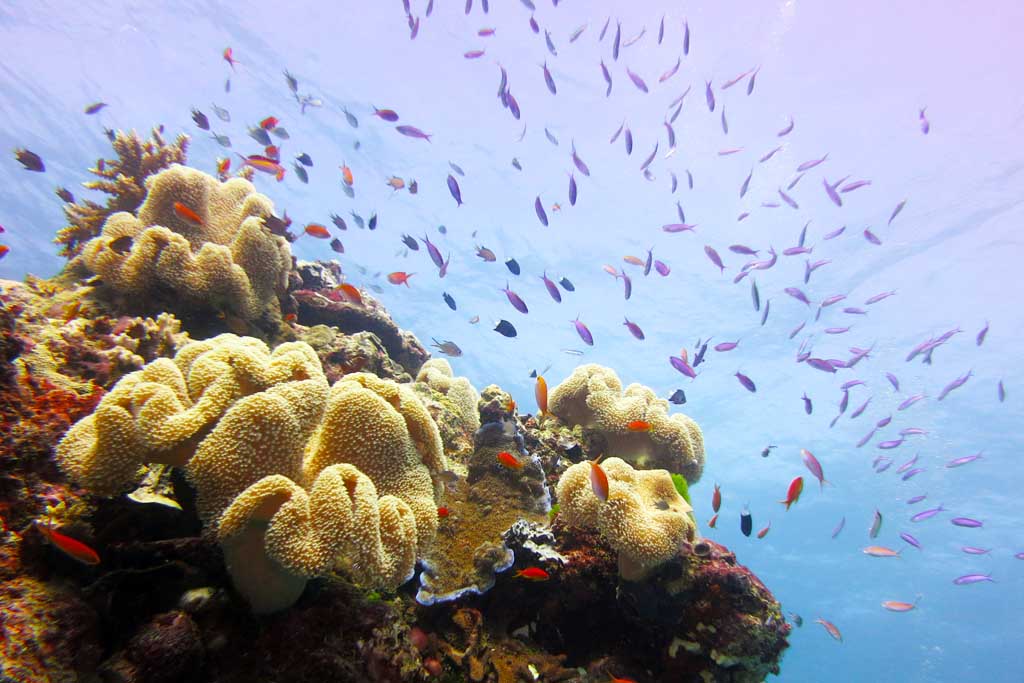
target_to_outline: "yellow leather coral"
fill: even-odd
[[[610,458],[601,464],[609,483],[607,500],[601,501],[594,493],[590,482],[591,464],[586,461],[572,465],[561,476],[557,485],[560,518],[570,525],[596,529],[619,554],[619,572],[622,577],[631,580],[642,578],[648,571],[678,554],[683,543],[695,539],[695,525],[689,513],[693,508],[678,494],[668,470],[636,470],[620,458]]]
[[[413,388],[423,400],[439,428],[446,452],[450,455],[467,455],[472,452],[474,434],[480,427],[481,423],[478,405],[481,397],[466,377],[454,377],[452,368],[446,359],[436,358],[425,362],[417,375]]]
[[[642,468],[663,468],[683,475],[690,484],[697,482],[702,474],[704,462],[704,446],[702,433],[698,425],[689,417],[679,413],[668,415],[669,401],[658,398],[652,390],[639,384],[631,384],[623,391],[621,382],[613,370],[596,364],[585,364],[576,368],[572,374],[552,391],[549,397],[549,411],[563,422],[599,432],[605,440],[608,454],[621,457]],[[630,431],[629,424],[634,421],[645,421],[651,426],[648,431]]]
[[[123,295],[175,305],[229,312],[249,321],[265,313],[278,311],[276,291],[284,289],[291,264],[291,253],[287,241],[270,233],[263,220],[273,215],[273,204],[246,180],[237,177],[223,183],[197,170],[176,164],[146,179],[147,197],[137,216],[124,211],[109,216],[100,235],[85,244],[82,260],[107,285]],[[202,222],[196,222],[176,209],[177,203],[196,213]]]

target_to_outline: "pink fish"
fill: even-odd
[[[648,88],[644,80],[637,74],[633,72],[626,66],[626,71],[631,80],[636,87],[640,90],[645,93],[649,92]]]
[[[431,135],[425,133],[417,127],[409,125],[400,125],[395,128],[402,135],[418,139],[423,139],[430,142]]]
[[[719,255],[715,249],[709,245],[705,245],[704,249],[705,253],[714,265],[720,268],[720,272],[724,273],[725,267]]]
[[[659,83],[664,82],[676,74],[681,64],[681,58],[677,58],[677,61],[673,67],[663,73],[659,78]]]
[[[805,449],[801,449],[801,456],[804,463],[809,470],[819,481],[820,488],[823,490],[824,483],[830,483],[824,477],[822,467],[820,463],[811,452]]]
[[[626,318],[624,323],[623,323],[634,337],[639,340],[644,340],[645,336],[642,330],[637,324],[630,321]]]

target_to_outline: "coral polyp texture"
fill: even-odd
[[[693,540],[696,533],[694,521],[689,514],[693,509],[678,493],[667,470],[636,470],[620,458],[611,458],[600,464],[608,478],[608,498],[602,502],[592,490],[590,462],[577,463],[566,470],[559,480],[557,488],[561,519],[568,525],[597,529],[619,554],[619,574],[629,580],[639,580],[654,568],[678,555],[684,544]]]
[[[84,244],[98,235],[108,217],[118,212],[135,212],[146,197],[145,181],[150,176],[174,164],[184,164],[189,140],[188,135],[180,134],[171,145],[165,142],[160,131],[154,127],[149,140],[142,139],[135,131],[118,131],[111,144],[118,158],[98,161],[90,171],[98,178],[83,184],[84,188],[102,192],[110,196],[105,206],[87,199],[65,204],[64,212],[69,224],[57,232],[55,242],[61,246],[59,254],[70,257],[80,253]]]
[[[221,540],[235,585],[257,611],[274,611],[294,603],[308,579],[345,566],[363,584],[394,589],[411,576],[415,561],[430,547],[437,529],[437,505],[445,459],[437,426],[410,387],[362,373],[347,376],[329,389],[314,349],[302,342],[287,342],[270,351],[262,341],[225,334],[210,340],[186,344],[172,360],[159,359],[118,382],[93,413],[73,426],[57,447],[58,463],[73,479],[100,495],[112,495],[131,486],[141,465],[155,463],[183,466],[196,491],[196,506],[203,521]]]
[[[454,377],[452,368],[446,359],[436,358],[427,361],[420,369],[413,387],[424,401],[439,427],[446,452],[450,454],[467,455],[472,452],[473,435],[480,427],[480,416],[478,410],[479,394],[466,377]]]
[[[549,412],[570,426],[579,426],[601,441],[600,452],[620,457],[643,469],[664,469],[683,475],[690,484],[697,482],[702,474],[705,458],[703,436],[699,426],[688,416],[679,413],[668,415],[669,403],[644,385],[632,384],[624,389],[614,370],[595,364],[585,364],[576,368],[572,374],[552,391],[549,398]],[[630,430],[630,422],[647,422],[649,427],[642,430]]]
[[[99,236],[89,241],[82,251],[82,263],[100,278],[104,287],[114,291],[128,307],[161,308],[185,315],[201,311],[225,313],[246,320],[280,316],[277,295],[285,290],[292,256],[286,240],[271,233],[263,222],[273,216],[273,204],[248,181],[237,177],[223,183],[195,169],[174,165],[146,180],[147,196],[137,214],[118,212],[108,217]]]

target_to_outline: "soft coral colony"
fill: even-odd
[[[338,297],[343,275],[337,264],[295,262],[271,203],[243,177],[221,181],[183,165],[187,139],[166,145],[155,131],[150,143],[123,132],[114,141],[124,171],[100,181],[111,202],[74,208],[58,240],[72,261],[53,282],[4,283],[5,415],[28,417],[17,444],[21,457],[4,460],[4,510],[3,572],[27,587],[10,598],[36,620],[32,637],[59,639],[59,609],[91,613],[95,602],[48,585],[55,572],[110,604],[130,601],[144,612],[123,620],[102,609],[64,637],[92,656],[71,660],[6,651],[6,666],[44,672],[43,681],[100,671],[139,681],[170,660],[164,676],[245,676],[289,680],[312,676],[414,681],[450,674],[450,680],[589,680],[618,676],[755,681],[777,670],[789,630],[771,593],[724,548],[700,538],[691,509],[670,475],[698,482],[705,460],[702,430],[643,385],[623,386],[614,370],[582,365],[551,392],[549,413],[520,416],[510,396],[494,384],[480,393],[444,360],[432,360],[412,334],[401,331],[372,296]],[[60,537],[95,545],[101,561],[89,567],[42,561],[59,557]],[[217,645],[254,629],[267,633],[256,659]],[[57,389],[76,398],[55,425],[24,406],[53,406]],[[608,479],[605,495],[596,497],[587,475],[599,453]],[[125,578],[149,573],[170,578],[150,584]],[[627,648],[623,634],[640,632],[645,645]],[[46,522],[48,549],[32,521]]]

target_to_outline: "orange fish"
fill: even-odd
[[[627,429],[632,432],[651,432],[651,424],[644,420],[635,420],[627,423]]]
[[[353,174],[350,168],[345,164],[340,166],[345,184],[349,186],[353,186],[354,180]]]
[[[278,119],[272,116],[271,116],[264,119],[259,123],[260,127],[266,130],[270,130],[277,127],[279,123]]]
[[[224,60],[228,62],[232,69],[234,70],[236,62],[238,63],[233,57],[233,51],[231,47],[226,47],[222,54]]]
[[[388,281],[393,284],[398,285],[404,284],[409,288],[408,279],[416,273],[406,273],[402,271],[397,271],[389,274],[387,276]]]
[[[915,609],[917,603],[910,603],[898,601],[885,601],[880,604],[886,609],[895,612],[907,612]]]
[[[175,211],[180,217],[200,225],[203,225],[203,220],[196,212],[181,202],[175,202],[173,206]]]
[[[331,236],[326,227],[320,224],[314,223],[310,223],[305,226],[304,231],[307,234],[320,239],[329,239]]]
[[[510,469],[519,470],[525,466],[520,460],[510,453],[506,451],[503,451],[497,454],[497,459],[500,464]]]
[[[546,381],[543,376],[537,376],[535,388],[535,395],[538,407],[542,416],[548,413],[548,391]]]
[[[280,155],[279,148],[274,145],[270,145],[265,148],[265,155],[269,158],[275,161],[280,161]]]
[[[516,406],[516,402],[510,398],[506,405],[506,412],[514,413]]]
[[[247,157],[239,155],[245,165],[249,166],[258,171],[269,174],[278,176],[279,181],[283,177],[285,168],[272,158],[261,155],[250,155]]]
[[[10,247],[6,245],[0,245],[0,259],[2,259],[10,251]]]
[[[517,571],[514,576],[514,578],[522,578],[533,581],[547,581],[551,576],[543,569],[536,567],[530,567],[525,569]]]
[[[346,298],[352,303],[359,305],[363,304],[362,296],[358,289],[352,285],[347,283],[337,285],[336,289],[341,291]]]
[[[863,549],[864,554],[874,557],[899,557],[899,552],[886,547],[878,546],[869,546]]]
[[[836,626],[830,622],[823,619],[819,618],[814,621],[820,624],[824,627],[831,637],[841,642],[843,641],[842,635]]]
[[[608,264],[602,266],[603,270],[614,277],[618,278],[619,276],[617,269],[615,267]]]
[[[685,363],[689,364],[688,357],[688,352],[684,347],[680,352],[680,356]]]
[[[225,157],[223,158],[219,158],[217,162],[217,170],[218,174],[222,176],[227,174],[230,169],[231,161],[229,157]]]
[[[393,176],[387,180],[386,184],[396,191],[403,189],[405,186],[405,182],[403,179],[396,176]]]
[[[600,458],[589,462],[591,467],[590,478],[592,489],[596,497],[603,502],[607,500],[609,492],[609,484],[607,476],[603,469],[599,463]]]
[[[711,528],[715,528],[717,522],[718,516],[717,512],[708,522],[708,526]]]
[[[557,212],[561,211],[561,207],[559,203],[555,203],[551,206],[552,211]]]
[[[438,507],[437,510],[438,516],[441,518],[445,518],[449,516],[451,511],[446,507]]]
[[[635,679],[617,677],[609,673],[609,683],[636,683]]]
[[[628,255],[623,257],[624,261],[632,265],[639,266],[644,266],[645,262],[637,256]]]
[[[769,521],[768,525],[758,531],[757,536],[758,539],[763,539],[768,533],[771,527],[771,522]]]
[[[714,490],[712,499],[712,503],[713,511],[717,513],[719,511],[721,504],[721,495],[719,486],[716,482],[714,485]]]
[[[90,565],[99,564],[100,558],[94,550],[85,544],[53,529],[49,524],[45,525],[36,522],[36,526],[46,539],[60,550],[77,561]]]
[[[285,315],[284,320],[285,322],[292,323],[297,321],[297,314],[293,312]]]
[[[788,488],[786,500],[778,501],[786,506],[787,511],[793,503],[797,502],[803,489],[803,479],[801,475],[792,480]]]

